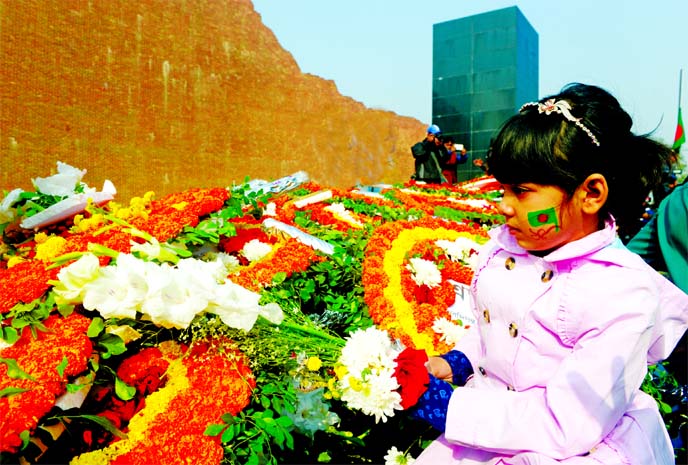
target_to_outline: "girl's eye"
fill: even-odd
[[[511,186],[510,187],[511,191],[516,195],[520,195],[525,193],[526,191],[527,193],[527,189],[521,186],[517,185],[513,185]]]

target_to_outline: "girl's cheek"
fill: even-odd
[[[527,216],[529,227],[528,233],[535,239],[541,240],[554,236],[560,229],[560,223],[557,211],[553,206],[546,209],[528,212]]]

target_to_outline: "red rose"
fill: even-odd
[[[396,359],[397,365],[394,375],[401,388],[397,389],[402,398],[401,403],[403,409],[407,409],[413,406],[423,394],[426,390],[430,380],[428,371],[425,365],[428,360],[427,353],[423,350],[419,350],[411,348],[407,348],[400,353]]]

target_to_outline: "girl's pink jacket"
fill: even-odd
[[[604,229],[563,246],[541,259],[523,250],[503,226],[491,232],[491,239],[481,252],[479,268],[472,284],[474,310],[478,323],[456,346],[470,358],[475,373],[466,386],[455,389],[450,401],[445,434],[425,450],[415,463],[508,464],[674,464],[674,453],[655,401],[639,389],[649,365],[668,357],[688,325],[688,296],[644,263],[641,258],[627,250],[616,237],[614,223],[610,219]]]

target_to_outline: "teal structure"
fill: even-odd
[[[474,165],[473,161],[478,158],[484,159],[491,139],[504,121],[518,110],[522,104],[538,99],[538,71],[539,49],[538,34],[518,8],[515,6],[440,23],[433,24],[432,116],[432,122],[439,125],[445,135],[452,135],[458,143],[466,145],[469,155],[468,162],[458,167],[458,180],[462,181],[482,175],[482,170]]]

